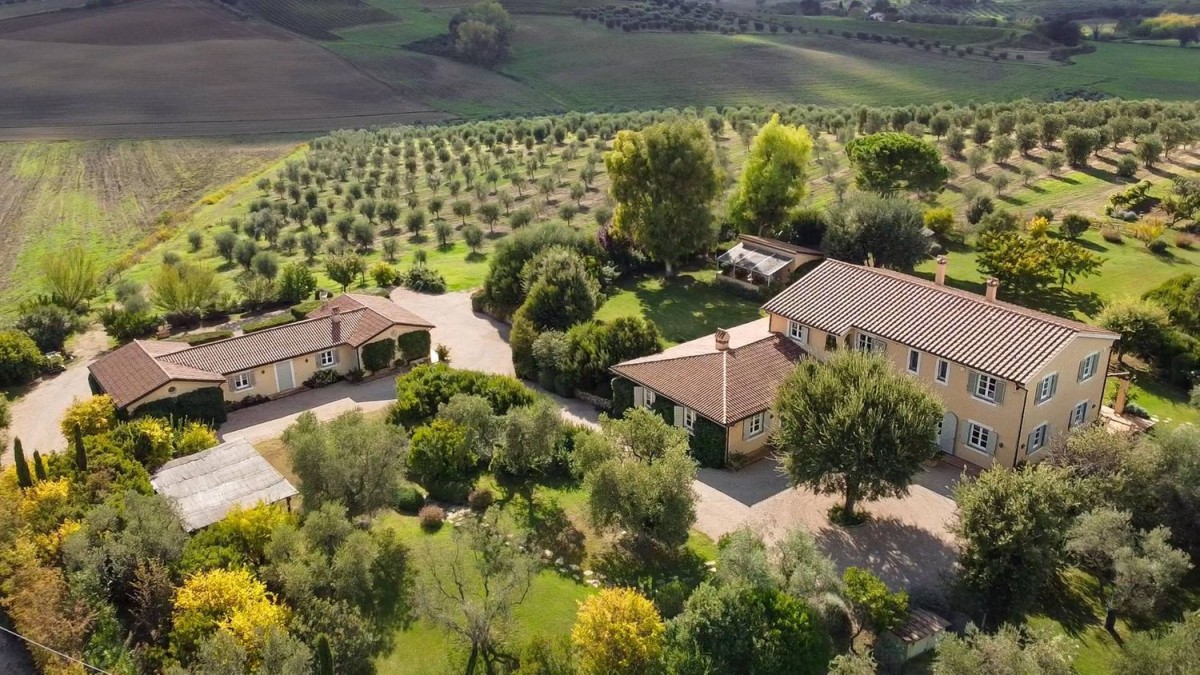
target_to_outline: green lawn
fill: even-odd
[[[609,320],[624,316],[641,316],[655,322],[668,343],[672,345],[699,337],[721,328],[727,328],[753,320],[763,315],[759,309],[761,302],[740,297],[727,287],[715,281],[716,272],[712,270],[682,271],[676,278],[644,277],[622,283],[619,291],[604,303],[597,314],[597,318]]]
[[[1105,611],[1096,580],[1078,569],[1070,568],[1061,574],[1059,582],[1042,601],[1040,611],[1027,619],[1030,625],[1064,637],[1073,643],[1077,651],[1073,667],[1081,675],[1107,675],[1114,672],[1115,661],[1121,651],[1121,638],[1127,638],[1135,631],[1155,630],[1159,624],[1134,623],[1118,617],[1115,636],[1104,630]],[[1173,601],[1173,609],[1157,623],[1162,624],[1175,620],[1182,611],[1195,609],[1200,603],[1200,575],[1193,571]]]
[[[568,635],[573,624],[578,604],[596,590],[570,577],[547,567],[537,574],[525,600],[514,612],[515,625],[511,643],[517,646],[535,636],[560,637]],[[417,621],[409,629],[396,632],[391,651],[376,660],[379,672],[407,675],[441,675],[456,662],[455,651],[460,647],[451,636],[427,622]],[[415,516],[390,513],[377,519],[375,526],[394,528],[411,547],[419,574],[435,565],[446,565],[454,552],[450,524],[433,534],[422,531]],[[591,567],[589,561],[606,549],[602,539],[588,527],[586,516],[586,493],[576,485],[536,485],[533,494],[538,505],[557,503],[586,535],[584,569]],[[500,523],[514,532],[530,527],[523,497],[511,494],[489,476],[484,476],[479,484],[490,487],[499,499],[491,509],[500,511]],[[692,531],[686,547],[700,560],[712,560],[716,554],[716,544],[704,534]]]

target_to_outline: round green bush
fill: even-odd
[[[25,333],[15,330],[0,331],[0,386],[24,384],[31,381],[39,375],[43,364],[43,357],[34,341]]]
[[[425,497],[421,490],[415,486],[411,485],[401,485],[395,491],[392,501],[393,508],[400,512],[414,514],[421,510],[425,503]]]

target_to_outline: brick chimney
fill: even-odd
[[[936,259],[937,267],[936,266],[935,282],[937,285],[944,286],[948,261],[947,257],[943,255],[939,255]]]
[[[725,351],[729,349],[729,335],[727,331],[723,329],[718,329],[715,334],[715,344],[717,351]]]
[[[999,285],[998,278],[992,277],[987,280],[986,286],[985,296],[988,302],[996,302]]]
[[[341,309],[337,306],[330,307],[331,315],[331,339],[333,344],[339,344],[341,341],[341,328],[340,313]]]

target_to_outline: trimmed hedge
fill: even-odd
[[[298,303],[289,308],[289,311],[296,320],[301,320],[307,318],[309,314],[319,308],[326,301],[316,300],[315,299]]]
[[[538,396],[518,380],[512,377],[467,370],[457,370],[443,364],[422,364],[396,380],[397,400],[388,413],[388,422],[410,428],[414,428],[426,423],[435,416],[440,405],[449,401],[452,396],[459,393],[477,395],[487,399],[495,414],[504,415],[512,407],[530,405]]]
[[[422,330],[403,334],[397,337],[395,341],[401,358],[406,362],[410,362],[429,357],[431,346],[431,339],[429,331]]]
[[[392,366],[396,351],[396,341],[388,338],[365,344],[362,348],[362,361],[366,371],[377,372]]]
[[[290,313],[283,313],[275,316],[242,325],[243,333],[247,334],[292,323],[298,320]]]
[[[175,339],[175,341],[181,341],[185,342],[191,346],[197,346],[233,337],[232,331],[224,330],[211,331],[191,334]]]
[[[227,421],[226,406],[222,391],[219,387],[213,386],[150,402],[136,408],[130,416],[131,420],[141,417],[158,417],[176,420],[197,421],[216,426]]]

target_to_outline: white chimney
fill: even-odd
[[[935,284],[944,286],[948,261],[945,255],[939,255],[936,259],[937,267],[936,266]]]
[[[992,277],[987,280],[985,293],[986,299],[990,302],[996,302],[999,285],[998,278]]]
[[[723,329],[718,329],[715,334],[715,346],[718,351],[725,351],[729,349],[729,335],[727,331]]]

